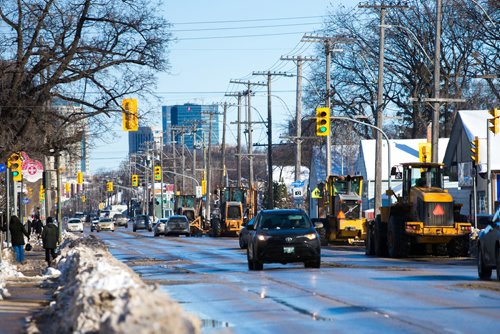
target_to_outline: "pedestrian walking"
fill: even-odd
[[[45,227],[43,228],[42,237],[43,247],[45,250],[45,260],[50,268],[51,262],[51,258],[55,259],[57,255],[55,251],[57,246],[58,238],[58,227],[54,223],[52,217],[48,217],[46,223]]]
[[[24,249],[25,242],[24,237],[25,236],[29,239],[29,235],[25,227],[21,222],[19,218],[15,215],[11,216],[9,229],[11,234],[11,239],[12,245],[16,254],[16,261],[20,263],[25,264]]]
[[[36,235],[37,235],[38,239],[42,238],[41,237],[42,232],[43,228],[43,224],[41,220],[38,218],[34,218],[33,225],[33,230]]]

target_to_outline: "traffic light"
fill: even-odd
[[[122,123],[124,131],[138,131],[138,106],[137,99],[133,98],[128,99],[122,99],[122,110],[123,108],[122,117]]]
[[[474,164],[477,165],[480,163],[480,148],[479,137],[478,139],[477,135],[471,143],[471,151],[472,153],[471,158]]]
[[[488,121],[491,125],[489,127],[490,131],[495,135],[499,133],[500,115],[500,110],[497,108],[493,108],[488,111],[493,118],[488,119]]]
[[[86,196],[84,195],[82,195],[81,198],[82,203],[85,203],[86,201]]]
[[[330,134],[330,108],[324,107],[320,107],[322,108],[316,108],[316,135],[319,136],[329,136]]]
[[[162,172],[161,166],[155,166],[154,169],[154,180],[159,181],[161,180],[161,176]]]
[[[426,143],[428,142],[424,143],[419,143],[419,161],[422,162],[431,162],[432,160],[432,149],[431,143]]]
[[[111,182],[107,182],[106,187],[108,192],[113,192],[113,182],[109,181]]]
[[[8,167],[12,171],[13,179],[14,181],[18,181],[18,182],[22,181],[22,157],[20,152],[15,152],[10,155],[10,156],[7,163]]]
[[[39,201],[41,202],[45,200],[45,191],[43,185],[40,185],[39,196]]]
[[[81,185],[82,183],[83,185],[83,174],[80,170],[78,173],[77,171],[77,184]]]
[[[133,174],[132,177],[132,187],[138,187],[139,183],[138,176],[137,174]]]

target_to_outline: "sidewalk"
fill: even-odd
[[[44,283],[43,272],[47,266],[45,260],[45,250],[39,245],[32,244],[33,250],[25,253],[27,263],[24,265],[17,265],[18,271],[22,272],[25,277],[8,279],[6,286],[11,296],[0,301],[0,334],[7,333],[11,334],[18,333],[26,333],[27,320],[32,314],[48,305],[52,299],[53,293],[57,285]]]

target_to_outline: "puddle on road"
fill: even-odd
[[[212,319],[201,319],[201,328],[224,328],[233,327],[233,325],[228,322],[225,322]]]

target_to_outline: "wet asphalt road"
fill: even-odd
[[[332,247],[322,248],[322,269],[305,269],[301,264],[265,264],[263,272],[248,272],[245,250],[239,248],[237,238],[217,238],[153,237],[151,232],[117,229],[115,233],[108,232],[94,233],[107,243],[113,255],[130,266],[147,282],[158,284],[188,311],[198,316],[203,321],[203,333],[380,333],[494,333],[500,331],[500,281],[479,282],[474,259],[431,258],[385,259],[366,257],[360,247]]]

